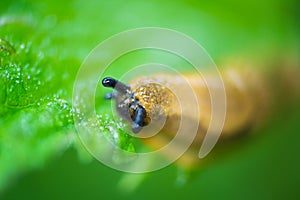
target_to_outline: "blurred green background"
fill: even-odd
[[[19,1],[1,0],[0,5],[0,142],[0,199],[7,199],[117,199],[121,198],[136,199],[217,199],[299,199],[300,169],[299,147],[300,133],[300,108],[299,104],[285,105],[275,113],[259,131],[232,145],[229,152],[223,154],[216,152],[209,156],[210,164],[190,174],[190,178],[185,185],[177,186],[178,180],[183,175],[175,165],[146,175],[144,181],[138,184],[136,188],[130,192],[120,186],[120,180],[130,180],[125,183],[135,185],[134,179],[141,179],[136,175],[127,176],[122,173],[109,168],[91,158],[78,141],[72,118],[71,107],[72,89],[76,73],[84,59],[95,46],[112,35],[128,29],[151,26],[169,28],[185,33],[200,43],[219,65],[224,58],[251,54],[255,57],[273,53],[287,54],[291,51],[299,53],[299,38],[300,30],[299,1],[293,0],[239,1],[235,0],[199,1],[193,0],[139,1],[135,0],[125,1],[99,1],[69,0]],[[119,74],[116,68],[109,73]],[[143,61],[143,56],[135,58]]]

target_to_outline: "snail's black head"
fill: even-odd
[[[132,130],[135,134],[136,133],[140,132],[143,126],[147,125],[146,118],[147,114],[145,109],[142,105],[141,106],[139,101],[132,92],[130,87],[115,79],[110,77],[107,77],[102,80],[102,85],[105,87],[109,87],[115,89],[115,92],[107,94],[105,97],[107,99],[115,98],[117,102],[117,110],[121,116],[127,120],[132,121]]]

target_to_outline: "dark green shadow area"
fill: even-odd
[[[77,155],[74,150],[69,150],[60,158],[49,164],[45,168],[31,172],[23,176],[10,186],[4,194],[5,199],[18,199],[26,197],[26,199],[116,199],[125,198],[129,199],[183,199],[187,198],[192,199],[234,199],[298,199],[299,195],[298,186],[300,182],[300,176],[298,172],[300,165],[298,154],[299,150],[298,142],[300,137],[297,132],[300,127],[298,121],[300,114],[296,113],[284,118],[280,117],[272,120],[273,127],[265,128],[261,134],[256,138],[242,147],[234,148],[238,151],[231,152],[230,156],[216,157],[214,162],[209,166],[196,173],[189,183],[180,187],[173,184],[176,177],[176,168],[171,166],[159,171],[151,173],[145,181],[134,192],[127,194],[123,193],[118,187],[118,183],[123,174],[107,167],[96,161],[89,164],[84,164],[78,161]]]

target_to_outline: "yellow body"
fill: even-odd
[[[200,75],[188,74],[184,74],[184,79],[177,75],[157,74],[138,78],[131,81],[130,86],[133,93],[147,111],[147,117],[151,124],[151,119],[155,118],[166,117],[166,121],[162,129],[155,136],[142,139],[146,144],[155,149],[161,148],[171,141],[177,133],[182,115],[189,116],[189,121],[194,122],[196,119],[199,126],[198,131],[193,143],[183,156],[178,160],[178,164],[186,168],[195,167],[199,160],[198,155],[200,147],[211,120],[211,100],[209,91],[205,81]],[[266,111],[266,107],[268,100],[268,91],[264,82],[260,75],[247,70],[229,69],[225,69],[221,73],[226,92],[226,117],[221,138],[232,137],[254,126]],[[200,113],[200,120],[197,120],[197,116],[189,115],[189,113],[182,113],[176,96],[170,88],[176,88],[176,90],[184,94],[187,92],[182,86],[187,83],[184,81],[188,81],[196,96]],[[223,88],[216,83],[212,89],[217,91]],[[166,153],[166,157],[172,157],[172,151]],[[214,79],[214,76],[209,76],[204,78],[207,79]],[[180,151],[181,146],[178,144],[178,149],[173,151]],[[160,109],[156,108],[160,106]]]
[[[156,74],[137,78],[131,81],[128,88],[121,83],[121,87],[116,87],[116,80],[109,78],[105,79],[104,86],[114,88],[119,92],[116,96],[117,104],[117,109],[120,115],[131,123],[133,128],[145,143],[156,150],[163,148],[172,141],[172,148],[166,148],[162,151],[166,158],[173,160],[174,156],[182,155],[179,152],[185,152],[176,163],[185,168],[192,168],[196,167],[200,160],[198,156],[201,145],[213,119],[218,119],[215,121],[223,126],[222,131],[220,136],[220,140],[229,139],[248,132],[263,121],[269,112],[270,108],[275,108],[277,104],[285,106],[300,98],[300,71],[298,59],[288,59],[280,63],[272,62],[259,68],[258,64],[253,64],[249,65],[250,62],[229,62],[228,67],[224,67],[219,74],[215,74],[205,73],[205,78],[198,74]],[[212,116],[212,102],[211,94],[220,94],[224,92],[225,88],[225,97],[219,99],[214,98],[218,105],[224,105],[226,112],[225,119],[221,116],[216,115]],[[212,131],[212,134],[218,134],[217,128]],[[183,134],[178,134],[178,130],[182,130],[184,126]],[[242,67],[245,63],[249,63],[246,67]],[[186,150],[186,144],[191,145]],[[219,76],[221,76],[222,81],[220,82]],[[215,127],[215,124],[210,127]]]

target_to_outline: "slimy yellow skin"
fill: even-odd
[[[150,147],[156,150],[166,146],[174,138],[178,131],[183,116],[192,124],[198,124],[196,136],[187,151],[182,145],[191,132],[188,128],[172,148],[164,152],[166,159],[171,159],[180,152],[186,152],[177,161],[178,165],[184,168],[194,168],[198,167],[201,160],[198,158],[198,154],[212,117],[211,110],[211,97],[206,83],[208,79],[211,84],[209,90],[218,93],[224,89],[222,84],[216,78],[216,74],[212,74],[206,73],[205,78],[198,74],[185,74],[181,75],[157,74],[139,77],[130,81],[129,86],[121,83],[117,85],[118,81],[112,78],[107,78],[103,79],[102,84],[106,87],[114,88],[117,92],[107,98],[116,98],[116,107],[121,117],[133,124],[132,129],[136,134],[142,135],[147,127],[156,128],[156,121],[164,121],[163,126],[153,132],[158,131],[154,136],[140,139]],[[242,62],[229,61],[227,66],[225,65],[220,72],[225,87],[226,97],[226,114],[220,140],[230,139],[248,132],[257,126],[261,124],[273,108],[277,105],[287,105],[293,102],[298,102],[300,98],[300,78],[299,58],[293,58],[286,61],[278,63],[270,62],[263,66],[251,63],[243,60]],[[186,103],[182,106],[195,106],[191,108],[199,111],[199,115],[186,112],[181,112],[180,101],[175,94],[173,89],[189,99],[191,90],[187,92],[186,87],[187,81],[199,104],[195,105],[190,105]],[[224,103],[222,100],[217,103]]]
[[[260,118],[266,111],[266,104],[268,97],[266,88],[262,78],[258,75],[250,71],[234,69],[224,69],[221,73],[226,92],[226,116],[222,133],[220,138],[230,138],[239,134],[256,125]],[[146,144],[155,149],[161,148],[170,142],[176,134],[178,130],[182,114],[189,116],[190,121],[196,120],[194,116],[187,113],[181,113],[178,100],[169,88],[174,87],[182,93],[186,92],[182,86],[184,83],[182,78],[176,75],[159,74],[155,75],[140,77],[131,81],[129,84],[135,97],[145,109],[147,114],[147,121],[151,124],[151,117],[158,118],[162,116],[167,118],[164,127],[155,136],[142,139]],[[211,120],[211,100],[209,91],[204,78],[197,74],[185,74],[184,77],[187,80],[194,92],[198,101],[198,106],[201,113],[200,116],[198,132],[191,146],[176,163],[185,168],[191,168],[196,167],[199,161],[198,154],[202,142]],[[223,88],[221,85],[215,84],[212,89],[217,91]],[[172,157],[172,151],[166,153],[166,157]],[[210,76],[205,79],[214,79],[214,76]],[[157,105],[162,106],[158,113]],[[180,144],[178,144],[178,149],[173,151],[180,151]]]

